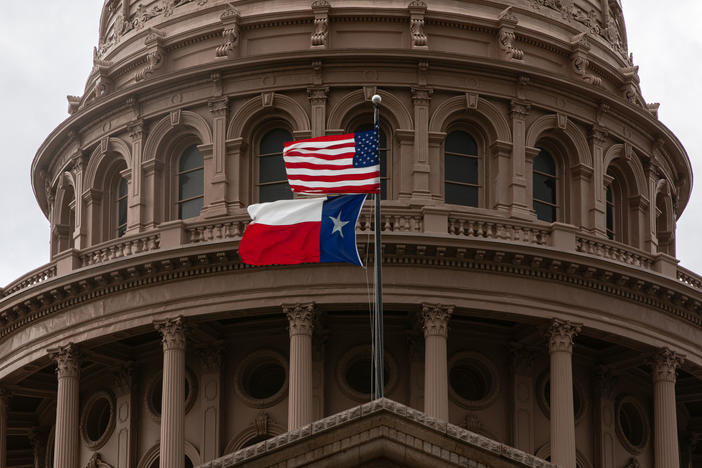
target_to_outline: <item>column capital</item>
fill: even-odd
[[[316,318],[315,309],[315,303],[305,303],[303,304],[283,304],[282,306],[283,310],[287,317],[289,322],[289,330],[290,336],[299,335],[312,335],[314,328],[314,323]]]
[[[421,315],[422,325],[425,337],[432,336],[447,336],[448,322],[454,310],[454,305],[428,304],[424,303],[422,307]]]
[[[531,108],[531,104],[529,101],[518,99],[513,99],[510,103],[510,111],[513,119],[524,119],[528,114]]]
[[[211,345],[198,349],[198,354],[203,364],[204,370],[211,372],[219,371],[222,363],[222,356],[223,344],[220,342],[216,342]]]
[[[133,361],[129,361],[114,373],[114,382],[113,384],[116,391],[123,393],[128,393],[133,389],[134,385],[134,374],[135,364]]]
[[[159,321],[154,321],[154,327],[162,336],[162,342],[164,351],[169,350],[184,350],[186,341],[186,330],[184,318],[181,316],[173,318]]]
[[[127,129],[132,140],[132,141],[139,140],[143,138],[144,128],[144,124],[143,120],[139,119],[138,120],[134,120],[127,123]]]
[[[536,356],[536,352],[522,344],[516,343],[510,343],[510,365],[513,372],[520,375],[531,375],[533,370],[534,363]]]
[[[553,319],[546,334],[549,340],[549,351],[550,353],[562,351],[572,353],[573,339],[582,331],[582,324],[575,323],[558,319]]]
[[[56,372],[59,379],[69,377],[78,378],[80,369],[80,354],[76,345],[72,343],[67,343],[69,344],[48,350],[50,358],[56,362],[57,366]]]
[[[216,117],[225,117],[228,109],[229,100],[227,96],[218,97],[212,98],[208,100],[208,104],[210,112]]]
[[[433,88],[421,87],[414,87],[411,89],[413,102],[417,106],[428,106],[430,102],[433,92]]]
[[[327,86],[320,86],[314,87],[307,88],[308,98],[312,105],[323,105],[326,103],[328,95],[330,88]]]
[[[676,371],[681,365],[685,357],[667,348],[660,348],[651,359],[653,371],[653,379],[654,383],[663,381],[675,383],[676,379]]]

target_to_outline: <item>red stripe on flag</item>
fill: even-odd
[[[268,225],[256,223],[250,224],[246,229],[239,245],[239,254],[244,263],[254,265],[320,263],[320,237],[321,221],[319,222],[307,222],[289,225]]]
[[[354,174],[342,174],[330,176],[326,175],[308,175],[304,174],[292,175],[288,175],[288,179],[291,181],[310,181],[331,182],[335,182],[347,180],[361,180],[379,178],[379,170],[374,173]]]
[[[291,189],[296,192],[311,193],[325,193],[342,194],[365,193],[380,193],[380,184],[374,184],[355,186],[324,187],[319,188],[315,187],[308,187],[304,185],[290,183]]]
[[[345,165],[319,164],[315,164],[306,162],[296,162],[294,163],[286,162],[285,165],[286,168],[293,169],[297,168],[302,169],[321,170],[325,169],[334,170],[341,170],[354,168],[351,164]]]
[[[355,134],[353,133],[347,133],[349,134],[335,135],[325,136],[293,141],[287,142],[283,145],[286,146],[299,143],[310,142],[327,142],[332,141],[349,139],[353,139]]]

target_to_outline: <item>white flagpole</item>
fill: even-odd
[[[373,341],[374,399],[378,399],[384,397],[384,363],[383,320],[382,285],[382,255],[381,232],[381,192],[374,195],[375,206],[374,228],[374,251],[375,307],[373,321],[374,327]],[[376,94],[371,98],[374,108],[374,129],[376,130],[378,163],[380,164],[379,119],[379,106],[382,100],[380,96]]]

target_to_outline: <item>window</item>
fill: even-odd
[[[556,166],[553,158],[546,150],[542,149],[533,161],[533,208],[536,213],[538,219],[547,222],[553,222],[557,220],[557,212],[558,208],[557,199],[557,187]]]
[[[388,141],[386,137],[386,133],[381,129],[379,129],[379,145],[380,169],[381,199],[387,199],[388,181],[387,171],[388,163],[387,165],[388,151]],[[363,124],[355,128],[354,133],[373,130],[374,126],[373,124]]]
[[[195,145],[192,145],[187,148],[180,157],[178,169],[178,215],[179,219],[186,219],[199,216],[203,207],[204,199],[204,161],[202,155]]]
[[[606,187],[606,234],[609,239],[614,240],[615,236],[615,225],[614,221],[615,215],[615,205],[612,190],[611,184]]]
[[[127,225],[128,196],[128,184],[126,179],[122,177],[119,182],[117,198],[117,205],[116,209],[117,217],[117,237],[123,236],[126,231]]]
[[[476,141],[470,134],[460,130],[449,133],[445,142],[445,203],[477,207],[479,202],[480,179],[479,174],[479,160]]]
[[[282,154],[283,152],[284,143],[293,140],[292,136],[287,130],[278,128],[270,131],[265,134],[260,141],[258,157],[258,202],[267,202],[284,199],[293,199],[292,192],[288,183]]]

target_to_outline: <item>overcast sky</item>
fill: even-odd
[[[0,4],[0,100],[3,109],[0,113],[0,140],[4,146],[3,168],[0,172],[0,207],[5,219],[0,228],[0,286],[4,286],[25,273],[49,262],[49,224],[37,205],[30,186],[30,166],[36,151],[46,136],[68,115],[66,95],[81,95],[92,64],[92,48],[97,42],[97,26],[103,0],[33,0],[30,12],[25,2],[3,0]],[[628,33],[629,49],[640,68],[641,86],[646,102],[661,102],[659,119],[676,134],[687,150],[697,177],[702,179],[702,131],[697,113],[702,102],[702,66],[700,58],[702,43],[697,22],[702,15],[702,0],[622,0]],[[702,188],[695,185],[691,200],[677,226],[677,255],[683,266],[702,274]]]

